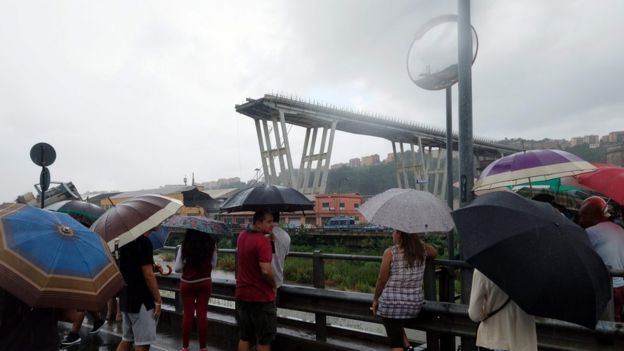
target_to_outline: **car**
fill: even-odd
[[[338,230],[340,231],[354,229],[356,226],[354,217],[340,216],[330,218],[323,227],[324,230]]]

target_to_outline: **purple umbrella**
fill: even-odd
[[[542,150],[532,150],[524,151],[512,154],[499,159],[491,163],[481,174],[473,189],[475,191],[480,191],[538,181],[542,181],[567,176],[571,176],[596,170],[596,167],[573,154],[561,150],[546,149]]]

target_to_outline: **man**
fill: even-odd
[[[270,240],[264,235],[271,234],[273,227],[273,216],[270,211],[256,211],[253,217],[253,229],[240,231],[237,241],[237,264],[235,297],[236,301],[236,318],[239,329],[239,338],[238,351],[248,351],[253,343],[256,343],[256,351],[270,351],[272,342],[276,334],[276,315],[275,296],[276,286],[272,266],[272,249]]]
[[[537,351],[537,342],[535,320],[533,316],[526,313],[504,292],[486,276],[478,270],[474,269],[468,312],[470,319],[478,323],[476,344],[481,351],[493,350],[522,351]]]
[[[589,239],[594,249],[602,259],[609,270],[624,270],[624,229],[616,224],[608,220],[607,204],[601,197],[593,196],[585,199],[579,211],[579,224],[586,229]],[[624,305],[624,278],[620,277],[613,277],[613,296],[615,312],[615,322],[622,322],[622,308]]]
[[[156,278],[153,272],[153,248],[148,236],[152,232],[158,228],[154,228],[139,237],[134,241],[120,248],[119,268],[127,285],[122,290],[120,296],[120,308],[122,312],[123,328],[122,340],[118,346],[116,351],[126,351],[130,349],[130,344],[133,343],[135,350],[147,351],[156,339],[156,324],[161,312],[161,299]]]
[[[272,260],[272,266],[277,288],[278,288],[283,284],[284,276],[283,274],[285,259],[289,252],[289,248],[291,239],[287,232],[279,226],[279,212],[273,212],[273,226],[271,238],[273,242],[274,250]]]

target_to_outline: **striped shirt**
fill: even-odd
[[[402,319],[414,318],[418,315],[424,302],[423,284],[423,280],[425,265],[425,260],[419,263],[415,261],[413,266],[410,268],[402,250],[397,244],[391,247],[392,258],[390,274],[389,278],[379,299],[379,304],[377,312],[378,315],[385,318]]]

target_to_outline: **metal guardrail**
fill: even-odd
[[[413,329],[425,331],[427,335],[427,350],[455,351],[455,337],[462,337],[462,350],[466,351],[473,350],[477,325],[469,319],[466,304],[454,303],[460,298],[466,302],[471,282],[467,281],[462,284],[462,295],[455,294],[455,280],[460,277],[472,276],[472,267],[463,261],[441,259],[429,260],[425,270],[424,289],[426,302],[418,319],[408,326]],[[328,254],[316,252],[291,252],[288,257],[312,258],[312,287],[289,285],[281,286],[278,307],[311,313],[315,313],[315,322],[307,327],[315,333],[317,341],[325,341],[329,333],[336,329],[327,325],[326,316],[332,316],[353,319],[358,321],[380,323],[380,319],[371,315],[369,308],[372,302],[372,294],[349,292],[325,289],[324,260],[372,261],[380,262],[382,257],[338,254]],[[600,321],[595,330],[556,320],[537,318],[538,341],[540,348],[571,351],[590,350],[624,350],[624,324]],[[213,279],[213,297],[228,300],[234,300],[235,282],[231,280]],[[175,297],[171,301],[177,311],[181,312],[178,275],[158,277],[161,289],[173,292]],[[360,332],[351,332],[360,338],[374,338],[370,333]],[[235,254],[236,249],[219,249],[221,254]],[[623,272],[610,272],[616,276],[624,276]]]

